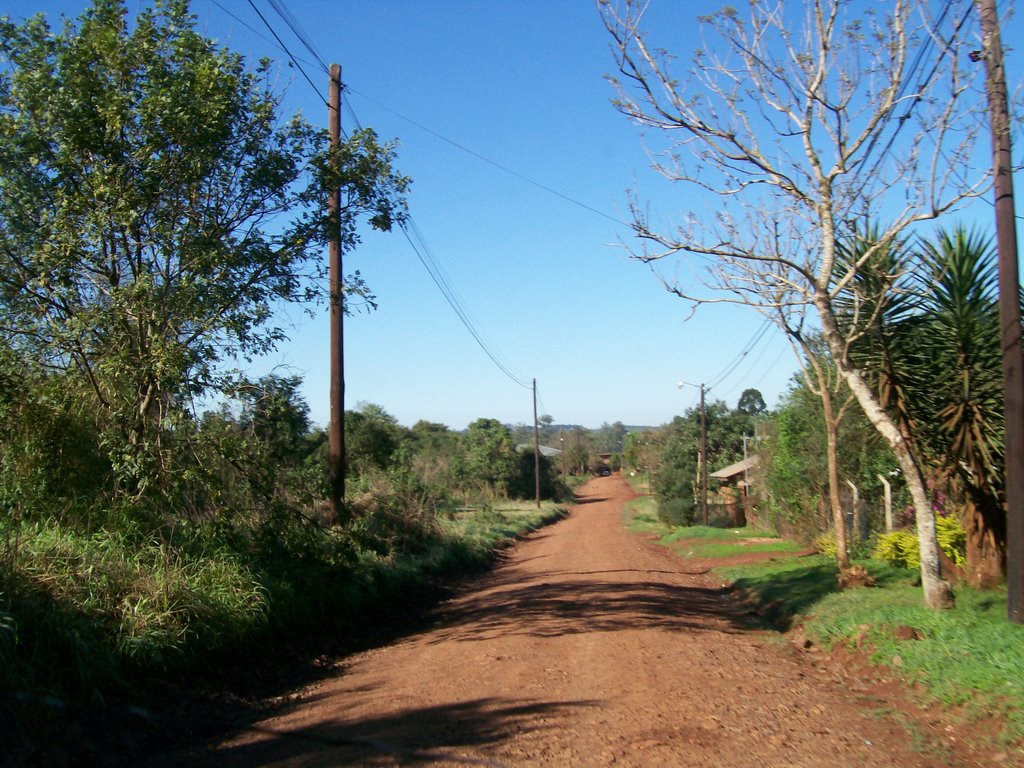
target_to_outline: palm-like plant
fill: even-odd
[[[1005,554],[1005,526],[1003,454],[1004,438],[1002,388],[995,255],[989,239],[959,226],[951,231],[940,230],[933,241],[923,241],[916,255],[920,267],[913,274],[918,298],[916,321],[904,337],[912,370],[911,418],[917,435],[935,468],[963,494],[963,519],[968,532],[967,572],[971,581],[981,585],[997,582],[1002,576]]]
[[[906,441],[913,441],[906,383],[907,367],[899,339],[902,332],[913,319],[915,304],[913,292],[907,289],[909,256],[902,240],[883,241],[877,226],[868,223],[862,230],[837,244],[837,260],[833,287],[837,317],[848,343],[846,352],[850,361],[876,389],[880,404],[892,413],[897,427]],[[854,401],[847,391],[837,414],[834,424],[825,424],[837,436],[844,410]],[[838,505],[838,489],[834,488],[833,506]],[[828,414],[829,404],[823,392],[823,403]],[[838,476],[830,479],[830,485],[838,485]],[[830,458],[830,464],[839,460]]]
[[[995,584],[1002,576],[1005,554],[1002,394],[995,255],[988,239],[962,227],[937,233],[933,241],[922,241],[913,251],[900,243],[880,244],[875,230],[869,226],[838,248],[841,259],[836,273],[855,275],[837,294],[837,306],[851,342],[848,354],[877,388],[880,400],[893,416],[905,438],[913,442],[926,462],[933,481],[951,490],[968,532],[967,574],[976,585]]]

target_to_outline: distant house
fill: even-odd
[[[741,527],[746,524],[754,524],[754,510],[757,500],[751,493],[750,489],[756,482],[757,471],[760,466],[760,455],[754,454],[745,459],[710,473],[709,477],[719,481],[721,485],[717,494],[722,505],[727,508],[732,526]]]
[[[539,451],[542,456],[550,458],[558,456],[563,452],[558,449],[540,444]],[[531,444],[521,444],[516,446],[518,452],[532,451],[534,446]]]
[[[743,460],[732,464],[709,474],[709,477],[721,481],[723,492],[730,488],[738,490],[740,495],[744,496],[749,494],[749,486],[753,485],[755,476],[760,465],[760,458],[759,454],[754,454]]]

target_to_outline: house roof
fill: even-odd
[[[720,480],[725,481],[741,475],[748,470],[758,467],[760,463],[760,458],[758,454],[754,454],[743,460],[727,466],[714,472],[709,473],[710,477]]]
[[[558,449],[543,445],[539,445],[539,449],[541,456],[550,457],[560,455],[562,451]],[[521,452],[529,451],[533,451],[533,445],[529,444],[521,444],[517,446],[517,450]]]

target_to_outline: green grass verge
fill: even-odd
[[[371,520],[361,521],[347,532],[312,527],[294,519],[231,546],[205,529],[165,532],[165,537],[112,530],[84,532],[49,521],[26,523],[2,531],[0,558],[0,684],[7,691],[87,701],[134,675],[194,673],[240,655],[257,654],[279,642],[311,633],[346,632],[397,606],[415,603],[434,582],[485,567],[500,549],[518,537],[564,515],[564,508],[546,501],[539,510],[533,503],[497,502],[444,519],[410,522],[411,531],[396,533],[394,518],[377,525]]]
[[[543,500],[539,509],[534,502],[510,501],[497,501],[456,514],[451,520],[445,522],[445,526],[455,537],[472,543],[488,553],[492,552],[518,537],[549,523],[564,515],[566,508],[553,502]]]
[[[1005,591],[981,591],[960,587],[955,608],[946,612],[924,609],[921,589],[906,581],[895,580],[881,588],[852,589],[827,595],[817,602],[803,626],[808,635],[827,645],[850,644],[859,635],[873,662],[889,666],[902,678],[919,683],[928,699],[963,708],[969,716],[1000,715],[1007,721],[1005,739],[1018,742],[1024,739],[1024,627],[1007,622]],[[897,627],[913,627],[920,639],[898,639]]]
[[[1024,627],[1007,622],[1005,590],[979,591],[960,586],[954,610],[934,611],[924,608],[921,588],[915,584],[915,573],[872,560],[858,561],[875,580],[875,586],[839,590],[835,561],[823,555],[791,557],[780,547],[779,557],[755,564],[717,567],[713,571],[757,605],[759,616],[771,627],[782,628],[799,625],[808,638],[828,650],[837,644],[864,649],[872,663],[885,666],[895,675],[913,685],[922,703],[956,708],[969,718],[995,715],[1005,723],[1001,741],[1020,747],[1024,742]],[[657,535],[666,546],[686,541],[683,553],[704,559],[730,556],[737,550],[728,541],[739,534],[727,529],[669,528],[658,521],[652,499],[640,499],[630,505],[625,517],[631,530]],[[902,637],[911,634],[918,639],[899,639],[897,629],[909,627],[917,632],[902,631]]]

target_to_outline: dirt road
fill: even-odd
[[[347,659],[335,677],[305,691],[292,710],[205,752],[172,759],[170,763],[232,766],[463,765],[550,766],[923,766],[952,764],[950,754],[930,757],[912,750],[907,728],[881,715],[888,703],[829,665],[818,665],[771,634],[744,627],[740,608],[706,576],[688,574],[686,561],[622,527],[623,505],[632,492],[621,478],[591,480],[568,518],[522,541],[499,568],[441,607],[432,627],[390,645]]]

